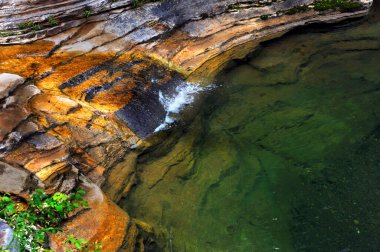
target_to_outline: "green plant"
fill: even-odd
[[[31,21],[25,21],[18,24],[19,29],[25,29],[30,28],[35,24]]]
[[[269,16],[270,15],[261,15],[260,18],[262,20],[268,20]]]
[[[61,230],[60,225],[63,220],[67,219],[70,213],[82,206],[87,208],[88,204],[83,198],[85,191],[79,190],[76,192],[69,195],[66,195],[62,193],[56,193],[51,196],[47,195],[43,190],[37,189],[31,197],[30,201],[25,204],[19,201],[15,201],[10,195],[4,195],[0,197],[0,219],[4,220],[13,229],[14,235],[14,241],[17,243],[19,251],[29,251],[33,252],[42,251],[47,251],[46,244],[47,233],[56,233]]]
[[[144,0],[132,0],[132,7],[135,8],[142,6],[145,2]]]
[[[19,29],[23,29],[21,30],[28,29],[32,29],[33,31],[37,31],[42,29],[42,26],[40,24],[34,23],[31,21],[27,21],[23,22],[19,24],[18,25]]]
[[[93,15],[91,14],[93,14],[91,9],[89,8],[85,8],[83,12],[83,16],[87,18],[91,16]]]
[[[162,0],[132,0],[132,7],[135,8],[139,7],[147,3],[152,2],[157,2]]]
[[[48,22],[49,26],[53,27],[58,25],[58,21],[53,16],[49,16],[48,18]]]
[[[307,11],[309,9],[307,5],[299,5],[285,11],[285,14],[288,15],[292,15],[303,12]]]
[[[82,251],[85,252],[100,252],[101,250],[101,243],[96,242],[94,243],[88,243],[86,240],[82,239],[78,239],[74,236],[73,235],[69,235],[65,243],[71,245],[75,247],[75,250],[71,249],[66,250],[66,252]]]
[[[0,37],[7,37],[15,35],[15,33],[10,31],[1,31],[0,33]]]
[[[33,31],[37,31],[42,29],[42,26],[39,24],[33,24],[31,28]]]
[[[317,11],[336,10],[338,9],[342,12],[350,12],[359,10],[363,8],[363,4],[360,2],[353,0],[318,0],[314,2],[314,9]]]

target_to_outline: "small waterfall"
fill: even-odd
[[[204,91],[212,89],[213,87],[212,85],[208,86],[202,86],[198,84],[194,83],[190,83],[184,82],[175,88],[175,92],[169,95],[165,95],[162,91],[159,91],[159,101],[163,106],[166,112],[165,121],[159,125],[153,132],[157,132],[166,129],[173,123],[176,121],[175,115],[179,114],[185,107],[193,103],[196,95]]]

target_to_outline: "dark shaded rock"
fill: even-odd
[[[43,133],[45,134],[39,134],[33,135],[29,140],[28,138],[28,143],[32,144],[36,149],[41,150],[51,150],[58,147],[64,144],[55,137],[49,134]]]
[[[128,127],[141,138],[145,138],[154,132],[154,131],[160,124],[164,122],[166,112],[163,106],[159,100],[158,91],[154,92],[149,92],[143,93],[137,96],[132,102],[128,104],[123,108],[116,112],[115,111],[115,115],[124,122],[125,122]]]

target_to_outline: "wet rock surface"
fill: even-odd
[[[316,22],[332,22],[365,15],[369,8],[350,13],[331,12],[321,13],[310,10],[293,15],[277,15],[277,11],[286,10],[298,5],[312,3],[308,0],[241,3],[234,0],[214,1],[167,1],[151,3],[133,9],[130,0],[113,2],[105,1],[33,1],[0,2],[0,44],[24,43],[43,38],[46,39],[29,44],[7,46],[0,47],[0,74],[0,98],[0,161],[3,165],[0,171],[0,190],[27,197],[34,187],[41,187],[52,193],[56,191],[69,192],[80,184],[79,176],[85,176],[88,181],[89,192],[98,191],[92,202],[94,208],[84,217],[73,218],[68,226],[74,230],[79,230],[89,218],[100,218],[95,227],[89,227],[86,234],[89,239],[108,239],[108,234],[115,234],[109,251],[116,251],[117,246],[130,250],[138,242],[142,248],[137,228],[125,213],[118,209],[110,200],[118,201],[123,196],[127,194],[136,181],[136,161],[140,153],[155,143],[154,130],[166,120],[167,112],[160,100],[160,95],[169,96],[175,92],[175,88],[186,81],[207,81],[231,59],[243,57],[264,40],[276,37],[295,27]],[[101,215],[111,215],[123,230],[113,225],[106,227]],[[260,15],[276,15],[267,20],[261,20]],[[157,171],[158,177],[164,176],[166,171]],[[4,181],[15,181],[15,185],[8,185]],[[158,180],[152,178],[151,184],[153,187]],[[107,195],[101,194],[98,187],[102,188]]]

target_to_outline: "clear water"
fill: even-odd
[[[377,1],[373,12],[369,18],[345,27],[307,30],[267,44],[244,61],[236,61],[217,78],[222,85],[213,92],[202,107],[201,112],[189,126],[183,128],[181,136],[176,135],[158,147],[155,151],[142,156],[138,163],[139,183],[123,203],[132,216],[154,225],[157,231],[163,234],[160,242],[161,250],[168,251],[327,251],[380,251],[380,12],[380,5]]]

